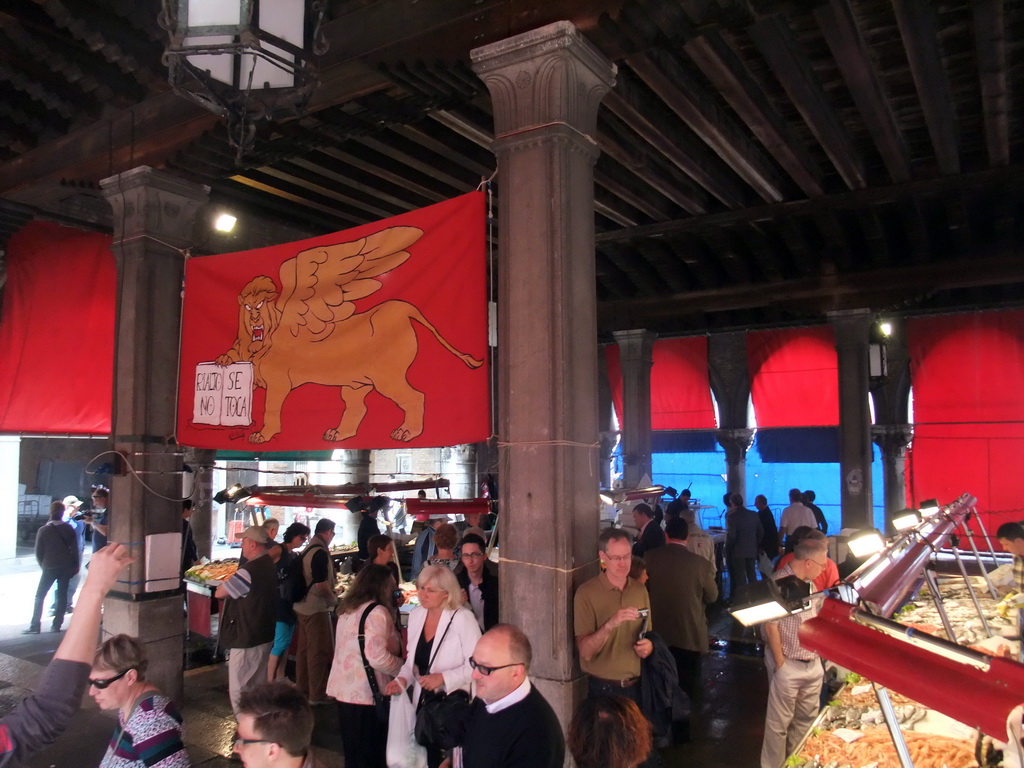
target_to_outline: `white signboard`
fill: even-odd
[[[253,366],[251,362],[238,362],[220,366],[212,362],[204,362],[196,365],[193,416],[193,423],[220,426],[249,426],[252,422]]]

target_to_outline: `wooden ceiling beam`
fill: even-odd
[[[819,6],[814,12],[820,28],[847,85],[848,89],[893,181],[897,183],[909,181],[912,175],[907,147],[898,128],[882,86],[877,77],[863,37],[858,27],[848,0],[829,0],[829,4]]]
[[[960,164],[953,94],[940,56],[941,44],[934,8],[929,0],[891,0],[908,60],[940,171],[946,175],[960,173]]]
[[[672,55],[664,52],[653,52],[649,54],[637,54],[627,57],[626,62],[648,86],[682,120],[742,179],[766,202],[778,202],[786,198],[779,176],[744,133],[729,114],[719,108],[709,93],[704,92],[682,68]]]
[[[228,181],[262,192],[271,197],[290,202],[307,211],[315,211],[346,222],[349,227],[365,223],[365,221],[353,216],[345,214],[333,206],[318,202],[285,190],[273,185],[245,176],[233,176]],[[322,219],[318,220],[322,223]]]
[[[836,111],[829,103],[826,95],[790,27],[781,15],[775,14],[757,21],[747,29],[758,50],[822,147],[849,189],[863,189],[868,185],[863,161],[855,150],[852,138]]]
[[[707,212],[709,196],[706,191],[694,183],[691,178],[680,173],[672,166],[658,167],[646,143],[614,115],[601,113],[599,117],[598,145],[602,153],[615,161],[680,208],[696,216]]]
[[[360,212],[366,216],[366,221],[385,218],[396,215],[397,211],[380,207],[362,197],[356,197],[342,192],[334,185],[328,186],[291,171],[287,168],[262,167],[244,174],[250,178],[257,174],[261,177],[267,177],[275,179],[288,185],[311,193],[316,196],[329,200]],[[359,214],[349,214],[357,217]]]
[[[430,203],[443,202],[448,197],[434,190],[407,178],[365,157],[363,153],[358,154],[351,152],[346,149],[325,146],[320,148],[318,152],[352,166],[392,184],[397,188],[404,189]]]
[[[667,221],[670,217],[667,212],[642,197],[635,192],[624,182],[616,177],[614,173],[599,158],[594,170],[594,180],[596,184],[609,192],[640,213],[655,221]]]
[[[738,186],[730,179],[723,178],[699,152],[686,151],[681,147],[679,134],[664,127],[654,120],[657,109],[638,94],[635,89],[625,84],[625,78],[620,76],[614,89],[605,96],[602,105],[607,108],[675,166],[729,208],[737,209],[743,207],[743,196]]]
[[[655,237],[732,225],[744,222],[808,215],[833,210],[851,210],[879,203],[906,199],[924,195],[942,194],[978,186],[998,185],[1004,191],[1019,190],[1024,183],[1024,166],[1015,165],[1010,167],[990,169],[955,176],[916,180],[899,185],[841,192],[815,199],[787,202],[676,220],[662,223],[647,225],[630,230],[602,233],[597,235],[597,242],[622,242],[648,237]]]
[[[731,285],[658,297],[600,302],[598,308],[598,325],[601,332],[641,327],[657,327],[667,319],[679,317],[683,306],[688,312],[711,313],[752,308],[799,306],[812,313],[836,309],[888,306],[901,300],[938,290],[954,290],[1024,282],[1024,259],[1018,247],[1017,252],[971,260],[971,269],[964,269],[962,263],[954,262],[907,267],[870,270],[840,277],[824,275],[770,284]]]
[[[1009,162],[1009,98],[1007,88],[1007,49],[1005,35],[1003,0],[973,0],[973,7],[976,48],[980,81],[987,150],[990,166],[1006,166]]]
[[[717,31],[709,30],[702,35],[688,40],[684,45],[684,50],[779,164],[809,198],[823,195],[820,167],[743,66],[743,64]]]
[[[341,173],[321,162],[303,158],[297,158],[289,161],[289,165],[322,177],[333,184],[332,188],[346,190],[350,196],[354,193],[359,195],[360,199],[367,200],[376,199],[381,202],[389,205],[402,212],[414,210],[419,206],[409,201],[388,193],[380,188],[365,184],[353,178],[351,174]]]

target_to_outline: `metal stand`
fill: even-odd
[[[888,729],[892,738],[894,746],[899,757],[902,768],[915,768],[912,760],[903,734],[899,726],[898,720],[886,688],[872,683],[876,697],[879,703]]]
[[[957,642],[956,636],[949,619],[939,592],[938,584],[932,566],[928,565],[924,570],[924,576],[930,592],[939,614],[948,639],[952,642]]]
[[[953,545],[951,548],[965,582],[974,606],[988,637],[993,637],[992,631],[983,612],[972,584],[969,577],[962,559],[959,553],[959,549],[957,545]]]
[[[983,564],[978,550],[974,542],[972,534],[966,524],[966,520],[961,520],[960,526],[965,536],[968,540],[972,551],[988,587],[991,596],[994,600],[998,600],[998,594]],[[980,521],[980,517],[975,514],[975,519]]]
[[[994,567],[998,568],[999,564],[994,549],[992,542],[982,518],[980,514],[975,514],[975,519],[977,520],[979,527],[986,542],[987,547],[991,555]]]

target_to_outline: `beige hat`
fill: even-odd
[[[250,526],[241,534],[240,538],[247,538],[262,544],[267,544],[268,538],[265,529],[261,526]]]
[[[73,495],[68,495],[63,499],[63,503],[65,507],[72,506],[77,508],[82,506],[83,502]]]

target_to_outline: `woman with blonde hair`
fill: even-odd
[[[114,733],[99,768],[189,768],[192,763],[182,741],[182,718],[173,702],[145,679],[148,662],[144,647],[136,638],[122,634],[110,638],[101,645],[95,656],[89,681],[89,692],[101,710],[118,710],[118,727]]]
[[[404,693],[411,684],[412,706],[417,709],[424,691],[432,693],[450,693],[459,689],[469,692],[472,679],[472,669],[468,661],[481,635],[478,623],[472,611],[464,607],[461,589],[452,571],[441,565],[426,565],[416,579],[420,604],[409,616],[407,658],[397,678],[389,683],[384,691],[388,696]],[[438,768],[444,757],[440,748],[427,745],[428,768]]]

